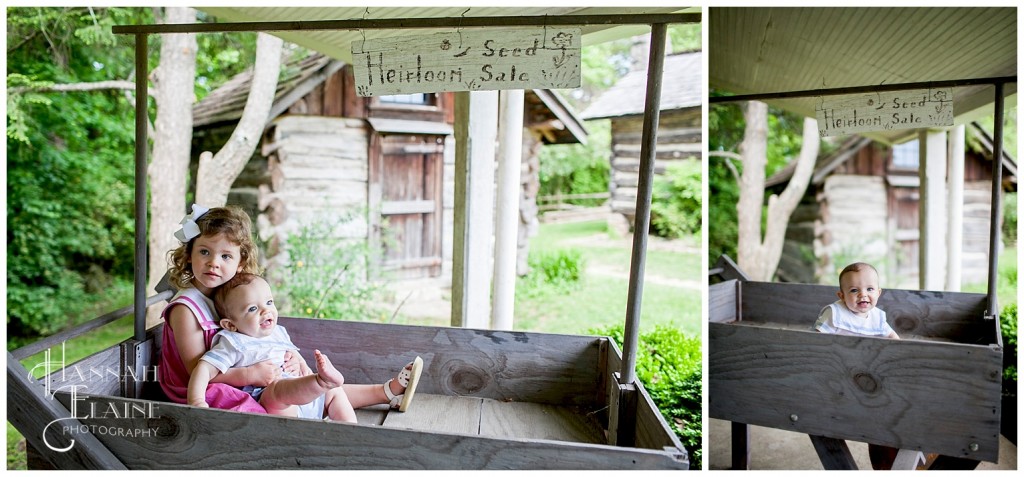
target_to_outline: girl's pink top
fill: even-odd
[[[165,323],[162,339],[162,348],[158,371],[161,388],[170,401],[187,404],[187,391],[190,375],[178,352],[171,323],[168,319],[171,308],[180,305],[188,307],[199,322],[204,334],[204,346],[208,351],[213,337],[220,329],[211,300],[194,287],[181,290],[175,295],[162,312]],[[247,393],[235,387],[222,383],[209,383],[206,393],[206,400],[210,407],[214,408],[257,413],[266,413],[265,409]]]

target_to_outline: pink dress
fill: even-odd
[[[187,389],[190,375],[179,354],[171,324],[167,318],[172,307],[179,305],[187,306],[198,320],[204,334],[204,347],[209,350],[214,335],[220,330],[216,313],[213,309],[212,301],[196,288],[187,288],[179,291],[171,300],[162,313],[165,323],[162,339],[162,350],[158,369],[160,385],[164,393],[172,402],[187,403]],[[206,393],[206,402],[213,408],[258,413],[266,413],[265,409],[260,405],[247,393],[235,387],[222,383],[209,383]]]

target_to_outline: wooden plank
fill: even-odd
[[[480,412],[479,435],[512,439],[539,439],[598,444],[606,444],[603,430],[593,417],[585,414],[583,410],[561,406],[524,402],[507,402],[488,399],[482,401],[482,408]]]
[[[998,347],[834,335],[731,324],[709,323],[709,417],[842,439],[851,439],[887,446],[992,461],[998,456],[1002,349]]]
[[[910,90],[877,92],[825,97],[815,107],[820,137],[848,135],[852,133],[903,129],[921,129],[936,126],[953,126],[953,98],[952,87]]]
[[[348,383],[381,383],[394,376],[398,369],[419,354],[426,363],[417,393],[464,396],[595,408],[599,341],[598,337],[436,327],[428,327],[281,317],[281,321],[307,361],[311,362],[314,348],[319,349],[343,368]]]
[[[467,434],[476,435],[480,433],[482,399],[473,397],[447,396],[417,393],[413,402],[406,412],[390,411],[382,424],[385,427],[447,433]]]
[[[199,408],[169,403],[154,403],[154,418],[136,417],[121,419],[110,417],[89,417],[87,424],[110,429],[153,430],[136,438],[118,437],[111,432],[100,433],[97,437],[133,469],[375,469],[622,469],[685,470],[688,464],[671,453],[648,450],[554,441],[514,440],[327,422]],[[122,406],[135,400],[101,396],[88,398],[99,407]],[[58,398],[68,401],[68,394],[58,394]],[[245,445],[238,445],[239,439],[245,439]]]
[[[886,312],[889,324],[902,336],[911,335],[929,338],[946,338],[961,343],[986,345],[995,343],[994,328],[983,319],[986,296],[981,294],[888,289],[883,288],[882,296],[878,299],[878,307]],[[838,286],[755,282],[746,282],[742,289],[742,316],[744,321],[787,324],[805,326],[810,329],[822,308],[836,300]]]
[[[8,351],[7,358],[7,419],[25,438],[27,443],[36,449],[53,467],[61,469],[124,469],[122,462],[92,434],[67,432],[62,431],[71,428],[77,429],[80,423],[76,418],[81,416],[70,412],[66,406],[53,398],[53,390],[40,385],[30,378],[29,372]]]
[[[845,440],[837,439],[814,435],[809,435],[815,450],[825,470],[859,470]]]
[[[114,346],[95,353],[74,363],[65,364],[61,350],[51,350],[49,362],[52,368],[46,369],[46,362],[41,363],[47,375],[41,379],[47,389],[53,390],[66,389],[76,386],[82,392],[86,392],[90,394],[119,395],[121,391],[120,381],[121,377],[121,355],[119,347]]]
[[[555,89],[580,87],[580,66],[581,28],[572,26],[562,27],[530,27],[474,29],[468,28],[434,34],[358,40],[351,42],[356,91],[359,96],[376,96],[394,94],[457,91],[546,88]]]
[[[358,424],[376,426],[382,425],[389,412],[389,407],[387,404],[371,406],[355,409]]]
[[[709,285],[708,302],[708,318],[710,322],[725,323],[740,320],[738,304],[738,281],[733,279],[711,285]]]
[[[635,421],[636,423],[634,448],[658,449],[673,448],[685,453],[683,445],[672,429],[675,423],[669,423],[661,413],[641,382],[637,381],[638,390]]]

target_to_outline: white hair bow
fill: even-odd
[[[174,235],[178,240],[184,243],[188,242],[200,234],[200,230],[196,222],[201,217],[210,209],[197,204],[192,204],[192,213],[187,215],[179,222],[183,227],[174,233]]]

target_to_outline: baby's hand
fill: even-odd
[[[281,368],[277,366],[270,360],[265,360],[252,365],[246,368],[249,385],[260,387],[266,387],[279,378],[281,373]]]
[[[297,352],[290,350],[285,353],[284,371],[294,376],[303,376],[311,374],[313,372],[309,369],[301,355]]]

